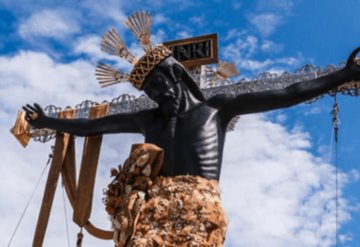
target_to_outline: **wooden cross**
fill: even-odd
[[[105,231],[95,227],[89,220],[91,213],[92,196],[102,137],[98,136],[85,138],[79,180],[75,176],[75,150],[74,137],[68,134],[57,133],[51,130],[42,129],[38,130],[31,128],[24,118],[24,112],[19,111],[14,127],[10,130],[24,147],[28,144],[31,138],[36,138],[42,142],[49,141],[51,136],[56,138],[54,155],[49,172],[33,242],[33,246],[42,246],[58,180],[61,174],[70,203],[74,211],[73,219],[80,227],[84,227],[91,234],[102,239],[112,239],[113,231]],[[285,88],[292,83],[300,82],[322,76],[340,69],[339,67],[329,66],[324,69],[308,65],[292,73],[286,73],[278,75],[265,72],[250,80],[243,80],[237,83],[229,81],[226,74],[221,75],[222,71],[215,71],[209,66],[204,66],[204,75],[196,74],[200,66],[214,63],[218,63],[218,54],[217,33],[193,38],[164,42],[172,51],[172,55],[197,76],[204,81],[207,87],[202,89],[205,97],[210,97],[216,94],[228,93],[237,95],[246,93]],[[145,96],[136,97],[128,95],[122,95],[108,103],[100,104],[95,102],[85,101],[79,107],[62,110],[50,111],[57,107],[48,107],[44,110],[60,118],[97,118],[102,116],[124,112],[132,112],[156,107],[155,103]],[[339,93],[354,96],[360,96],[360,81],[343,84],[328,94],[332,95]],[[237,71],[229,73],[234,75]]]

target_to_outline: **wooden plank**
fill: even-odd
[[[58,132],[56,135],[54,154],[51,164],[46,184],[43,198],[39,215],[35,232],[33,242],[33,247],[40,247],[42,246],[49,219],[56,189],[60,173],[61,172],[67,150],[70,137],[70,134],[62,134]],[[59,113],[58,117],[64,117],[71,118],[75,115],[75,111],[67,111],[69,112]]]
[[[100,151],[102,139],[101,135],[98,136],[88,137],[87,136],[84,142],[83,156],[82,157],[78,186],[77,190],[73,217],[73,221],[82,227],[87,223],[90,217],[91,213],[92,205],[93,193],[95,182],[96,173]],[[109,105],[107,104],[103,104],[98,106],[93,107],[90,109],[89,118],[97,118],[106,115]]]
[[[64,134],[57,133],[55,144],[54,156],[52,160],[46,184],[43,198],[39,215],[35,232],[33,242],[33,247],[41,247],[43,243],[44,238],[51,210],[58,181],[59,176],[61,171],[69,138],[68,134]]]
[[[76,186],[76,170],[75,147],[75,143],[74,136],[70,135],[69,140],[68,147],[65,156],[61,173],[62,178],[65,189],[66,192],[70,202],[71,204],[75,200]],[[76,115],[76,110],[71,108],[61,112],[58,114],[59,118],[74,118]]]
[[[71,136],[69,141],[68,148],[64,161],[62,171],[61,169],[61,174],[63,182],[65,189],[66,192],[71,205],[73,206],[75,201],[76,195],[77,186],[76,181],[76,169],[75,148],[75,143],[74,138],[75,137]]]
[[[31,136],[29,132],[30,130],[30,126],[26,120],[25,121],[25,117],[26,113],[23,111],[19,111],[17,117],[16,121],[14,125],[11,129],[10,132],[13,134],[23,147],[26,147],[30,140]]]
[[[114,236],[114,232],[112,231],[107,231],[100,229],[96,227],[89,221],[88,220],[84,227],[87,231],[88,232],[92,235],[98,238],[106,240],[113,240]]]
[[[67,152],[64,161],[63,168],[61,174],[66,192],[70,203],[73,209],[75,208],[75,202],[77,189],[76,182],[76,178],[75,147],[74,138],[75,137],[71,136],[69,142]],[[112,240],[114,232],[110,231],[103,230],[94,226],[90,221],[87,221],[84,227],[90,234],[98,238],[108,240]]]

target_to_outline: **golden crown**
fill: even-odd
[[[145,53],[138,61],[136,58],[129,50],[126,46],[124,42],[118,34],[115,29],[111,29],[103,35],[101,46],[101,50],[109,54],[119,56],[125,59],[134,66],[130,74],[123,73],[105,64],[101,63],[98,64],[96,70],[96,77],[98,80],[101,87],[104,87],[123,82],[131,82],[136,88],[140,90],[146,77],[154,68],[158,64],[167,57],[171,55],[171,51],[165,46],[161,44],[154,47],[152,47],[150,36],[151,36],[151,30],[152,18],[150,12],[136,12],[125,21],[125,24],[139,40],[145,52]]]

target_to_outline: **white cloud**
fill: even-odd
[[[194,25],[198,27],[200,27],[204,25],[206,20],[204,15],[196,15],[198,16],[193,16],[190,18],[190,22]]]
[[[258,1],[257,4],[257,8],[256,6],[257,11],[268,11],[270,10],[274,12],[280,13],[284,15],[289,15],[291,12],[294,6],[295,2],[294,0],[269,0],[265,1]]]
[[[165,24],[170,22],[170,20],[162,14],[155,14],[153,17],[153,21],[155,25]]]
[[[108,16],[112,18],[112,19],[118,23],[124,23],[128,16],[127,16],[120,10],[111,8],[107,13]]]
[[[196,7],[201,4],[201,3],[189,0],[183,0],[179,2],[179,0],[169,0],[165,1],[152,1],[151,0],[149,8],[152,7],[157,7],[156,9],[166,8],[167,10],[169,7],[170,6],[176,6],[177,10],[183,11],[183,10]]]
[[[240,9],[242,6],[242,1],[232,1],[232,7],[236,10]]]
[[[276,117],[276,122],[280,123],[284,123],[288,118],[287,119],[287,115],[283,114],[277,114]]]
[[[254,55],[255,51],[256,53],[258,49],[258,40],[255,36],[246,34],[247,33],[241,32],[237,32],[230,31],[227,36],[228,40],[232,39],[236,39],[232,42],[228,42],[231,43],[223,48],[222,49],[221,55],[222,53],[225,58],[230,58],[234,60],[239,57],[248,58]]]
[[[86,0],[79,2],[80,6],[84,8],[88,13],[89,11],[89,17],[93,18],[97,21],[101,20],[102,21],[107,20],[105,19],[111,20],[112,25],[113,23],[122,25],[126,19],[128,17],[127,16],[124,12],[124,2],[122,1],[110,0]]]
[[[34,13],[28,18],[24,20],[20,23],[18,31],[21,36],[25,39],[35,37],[42,37],[58,39],[63,39],[79,31],[79,25],[76,19],[76,14],[74,11],[61,9],[57,10],[52,10],[49,9]]]
[[[59,63],[50,58],[47,54],[27,51],[23,51],[11,57],[0,56],[0,75],[2,79],[0,86],[0,132],[2,137],[0,141],[2,161],[0,165],[0,186],[7,189],[0,190],[0,204],[2,219],[0,226],[0,245],[5,246],[9,240],[13,230],[40,173],[47,159],[51,143],[43,144],[31,142],[27,148],[23,149],[9,131],[15,120],[17,111],[26,103],[38,102],[44,106],[51,104],[64,107],[68,105],[73,106],[87,99],[99,102],[112,99],[123,93],[138,94],[135,89],[131,89],[129,85],[120,85],[104,90],[98,86],[94,76],[94,66],[87,62],[80,60],[65,64]],[[115,135],[110,138],[106,137],[104,142],[97,182],[96,192],[97,197],[94,201],[93,221],[104,228],[109,227],[109,223],[101,201],[102,192],[109,180],[109,170],[124,160],[129,150],[131,143],[142,141],[141,136]],[[32,240],[32,236],[35,226],[45,184],[45,177],[42,182],[28,210],[11,246],[27,246]],[[58,190],[52,212],[44,246],[62,246],[66,245],[65,223],[60,188]],[[84,240],[84,246],[96,246],[103,245],[103,241],[86,236]],[[71,224],[71,245],[75,242],[78,229],[74,224]],[[71,211],[68,207],[68,220],[71,222]],[[125,148],[119,148],[118,143],[122,143]],[[82,145],[80,144],[76,147],[80,150]],[[108,246],[113,246],[110,240]],[[82,153],[78,151],[78,157]],[[81,143],[81,138],[77,141]]]
[[[357,170],[352,169],[350,172],[351,177],[352,181],[359,181],[360,179],[360,172]]]
[[[225,151],[221,181],[224,201],[230,220],[226,246],[314,246],[318,235],[323,246],[329,246],[334,228],[333,216],[334,212],[334,168],[311,155],[307,150],[310,146],[308,135],[297,129],[289,132],[279,124],[272,123],[258,115],[254,115],[241,118],[236,130],[228,135]],[[100,101],[104,99],[108,100],[124,92],[134,94],[135,90],[131,91],[123,85],[103,91],[99,88],[94,78],[94,66],[86,61],[80,60],[65,64],[59,63],[43,53],[24,51],[10,57],[0,57],[0,75],[4,83],[0,83],[0,127],[2,154],[0,186],[5,189],[0,190],[0,204],[2,215],[2,223],[0,227],[0,246],[6,244],[40,172],[50,150],[50,143],[44,144],[30,143],[29,148],[23,149],[10,134],[9,130],[15,119],[16,112],[25,103],[37,101],[44,105],[52,103],[59,106],[74,105],[85,99]],[[92,218],[96,225],[106,228],[109,224],[104,208],[101,202],[102,190],[109,181],[109,169],[124,161],[132,143],[143,141],[140,135],[118,135],[106,136],[104,140],[96,185]],[[66,246],[65,223],[60,188],[58,188],[44,246]],[[13,246],[26,246],[31,242],[44,187],[44,179],[14,240]],[[83,246],[114,246],[111,241],[98,240],[86,234]],[[341,223],[349,219],[347,202],[341,197]],[[71,244],[75,243],[78,228],[71,223],[70,232]],[[78,163],[81,155],[81,138],[77,145]],[[68,207],[68,218],[71,222],[71,211]],[[341,186],[347,177],[342,174]]]
[[[302,60],[302,56],[296,57],[288,57],[284,58],[272,59],[258,60],[251,58],[242,57],[241,51],[234,50],[235,48],[231,45],[224,48],[229,50],[224,50],[224,57],[230,61],[234,61],[240,69],[243,69],[257,72],[266,70],[267,71],[277,73],[281,73],[285,70],[281,67],[293,67],[300,64]],[[281,68],[275,68],[279,67]],[[274,67],[271,66],[276,66]]]
[[[306,116],[318,114],[322,113],[325,110],[318,106],[311,106],[304,112],[304,116]]]
[[[277,44],[269,40],[265,40],[261,45],[261,51],[269,53],[273,53],[280,52],[282,51],[284,46],[281,44]]]
[[[254,25],[257,29],[262,35],[267,36],[273,33],[276,29],[282,22],[282,17],[276,14],[270,13],[261,13],[259,14],[249,15],[248,19],[252,25]]]
[[[176,37],[180,39],[188,38],[192,36],[192,34],[187,31],[179,31],[178,33],[177,31]]]
[[[151,35],[152,44],[153,43],[155,45],[162,43],[166,41],[166,32],[162,29],[157,29],[156,32],[155,31],[153,35]]]
[[[265,37],[270,35],[275,32],[280,25],[285,23],[287,18],[291,15],[292,10],[295,4],[295,0],[272,0],[264,1],[258,0],[256,3],[256,9],[254,13],[248,14],[247,18],[251,25],[252,25]]]
[[[79,38],[76,42],[75,40],[73,50],[75,54],[77,54],[86,55],[89,60],[94,64],[102,60],[107,60],[114,64],[115,64],[116,69],[118,69],[125,73],[129,73],[131,71],[132,65],[124,59],[121,58],[115,55],[110,55],[102,51],[100,47],[101,40],[101,36],[92,35],[88,35],[90,36],[86,36]]]
[[[229,44],[223,47],[220,53],[224,58],[226,60],[230,61],[235,62],[239,69],[255,72],[259,72],[265,70],[280,73],[290,68],[294,68],[300,65],[304,59],[301,54],[297,54],[297,56],[285,57],[258,59],[255,58],[257,54],[261,51],[272,48],[274,50],[279,49],[283,49],[281,45],[276,44],[269,40],[265,40],[264,42],[259,41],[259,39],[253,35],[248,34],[246,31],[242,31],[230,30],[227,35],[226,39]]]
[[[110,57],[108,55],[107,57],[105,52],[101,51],[100,45],[101,41],[101,37],[96,35],[90,35],[88,36],[82,37],[76,41],[75,42],[74,47],[73,49],[75,53],[88,55],[91,59],[93,61],[98,61],[105,58],[106,56],[106,58]]]
[[[334,167],[321,161],[306,150],[311,146],[307,134],[300,131],[288,132],[280,125],[269,122],[260,115],[242,116],[235,131],[229,134],[225,148],[221,185],[223,193],[223,201],[228,213],[230,224],[227,239],[227,246],[296,246],[329,246],[334,243],[335,225],[335,179],[335,172]],[[345,199],[341,198],[339,215],[342,223],[350,219],[349,208]],[[346,174],[341,174],[341,188],[347,180]]]
[[[138,94],[137,91],[127,84],[115,86],[111,89],[103,89],[99,87],[95,78],[95,69],[94,65],[86,61],[80,59],[69,63],[62,64],[52,60],[47,54],[26,51],[22,51],[13,57],[0,57],[0,73],[5,83],[0,86],[1,102],[7,102],[7,105],[18,107],[25,102],[32,102],[37,100],[41,103],[52,103],[59,106],[70,105],[74,105],[86,99],[89,99],[100,102],[105,99],[109,100],[114,97],[122,93],[127,93]],[[13,92],[10,96],[8,92]]]

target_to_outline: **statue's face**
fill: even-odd
[[[147,95],[158,104],[161,111],[165,116],[165,117],[169,118],[176,115],[179,111],[180,106],[181,92],[179,83],[174,81],[174,80],[160,70],[155,70],[147,77],[142,88]]]

